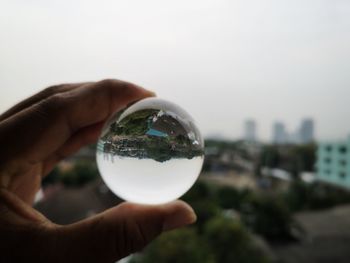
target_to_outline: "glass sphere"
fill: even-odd
[[[190,115],[180,107],[170,102],[156,98],[147,98],[136,103],[121,112],[115,114],[105,125],[98,142],[96,155],[98,167],[101,175],[107,186],[117,195],[123,199],[128,201],[145,204],[161,204],[177,199],[187,191],[195,182],[200,173],[204,158],[204,143],[199,131]]]

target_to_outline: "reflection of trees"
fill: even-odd
[[[201,145],[189,137],[185,129],[179,121],[173,117],[164,113],[159,114],[160,110],[152,109],[148,109],[135,112],[126,117],[117,123],[113,122],[110,126],[110,130],[101,139],[102,142],[98,150],[110,155],[112,161],[114,155],[139,158],[150,158],[161,162],[166,161],[172,158],[183,158],[192,159],[193,157],[205,155]],[[151,129],[155,130],[167,135],[163,136],[148,135],[147,132]],[[104,157],[109,159],[109,155]]]
[[[101,140],[102,142],[99,150],[105,153],[113,156],[115,155],[127,157],[135,157],[141,159],[146,158],[150,158],[161,162],[166,161],[172,158],[183,158],[192,159],[193,157],[205,155],[202,148],[199,144],[195,144],[186,136],[182,134],[175,136],[162,137],[145,135],[137,136],[126,136],[116,135],[109,133],[104,136]]]

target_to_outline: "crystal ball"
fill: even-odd
[[[116,195],[125,200],[143,204],[159,204],[168,202],[178,198],[191,188],[198,177],[204,160],[204,143],[201,135],[192,117],[184,110],[175,104],[168,101],[156,98],[148,98],[140,101],[120,112],[115,113],[105,125],[98,141],[96,155],[98,168],[105,183]]]

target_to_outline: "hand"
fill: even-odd
[[[105,262],[113,262],[142,248],[161,232],[183,226],[194,222],[196,217],[192,209],[183,202],[179,201],[157,206],[147,206],[128,203],[124,203],[88,219],[66,226],[56,225],[30,206],[40,186],[42,178],[51,171],[57,162],[79,150],[82,146],[95,142],[99,135],[104,122],[114,112],[133,102],[155,94],[132,84],[116,80],[105,80],[98,82],[59,85],[51,87],[22,102],[0,116],[0,258],[0,262]]]

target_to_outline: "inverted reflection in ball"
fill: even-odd
[[[121,113],[115,114],[105,125],[97,146],[97,164],[102,177],[109,188],[118,196],[129,201],[146,204],[159,204],[174,200],[184,194],[195,182],[200,172],[204,157],[204,143],[199,131],[190,115],[178,106],[170,102],[155,98],[148,98],[134,104]]]

